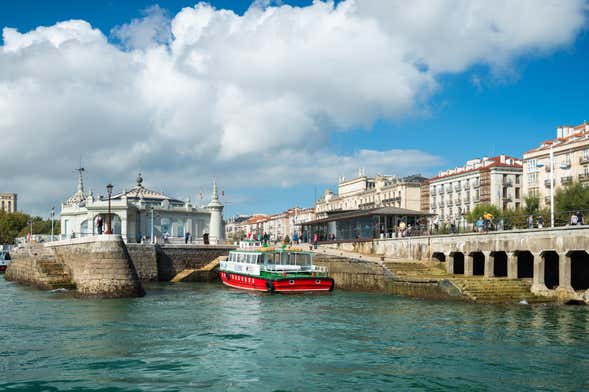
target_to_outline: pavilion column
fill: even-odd
[[[445,254],[446,262],[446,270],[447,274],[454,274],[454,253],[447,253],[449,254]]]
[[[484,258],[484,277],[486,278],[490,278],[494,277],[494,267],[495,257],[494,253],[487,251],[483,251]]]
[[[473,276],[474,262],[474,257],[473,253],[470,253],[464,256],[464,276]]]
[[[532,252],[533,258],[533,282],[531,290],[533,292],[542,292],[548,290],[545,284],[545,263],[544,256],[539,252]]]
[[[507,266],[507,270],[508,278],[511,279],[517,279],[518,275],[518,256],[516,252],[510,252],[509,254],[508,252]]]
[[[558,252],[559,260],[559,285],[557,289],[561,291],[574,291],[571,281],[571,251],[565,251],[563,252]]]

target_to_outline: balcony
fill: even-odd
[[[474,182],[472,185],[473,188],[479,188],[480,184],[479,182]]]
[[[567,185],[572,183],[572,176],[561,177],[561,184],[563,185]]]
[[[447,194],[449,194],[453,193],[453,191],[451,187],[449,187],[446,191]]]
[[[438,189],[438,194],[441,195],[443,194],[443,189],[441,188]]]
[[[458,206],[461,204],[461,200],[460,198],[456,198],[454,201],[454,203],[457,207]]]
[[[452,200],[450,200],[447,202],[447,206],[449,207],[452,207],[454,205]]]
[[[579,181],[583,182],[588,181],[589,181],[589,173],[583,173],[578,175]]]
[[[546,205],[550,205],[551,203],[551,199],[550,197],[546,197],[545,196],[544,201]]]
[[[551,186],[549,178],[548,180],[545,180],[544,183],[545,187],[549,188]]]
[[[550,164],[546,164],[548,165],[545,165],[545,170],[546,172],[550,172],[551,171],[551,167]]]
[[[454,189],[456,192],[460,192],[462,189],[461,185],[457,184],[459,185],[455,185]]]
[[[566,170],[571,168],[571,163],[570,161],[567,161],[563,162],[558,166],[562,169]]]
[[[478,203],[480,200],[479,196],[475,196],[473,200],[474,203]]]
[[[441,208],[444,208],[445,204],[442,200],[439,204],[440,209]]]
[[[589,155],[587,156],[583,156],[579,158],[579,163],[582,164],[588,164],[589,162]]]

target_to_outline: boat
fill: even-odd
[[[334,290],[334,280],[328,276],[327,267],[312,265],[313,253],[305,252],[298,248],[276,248],[260,246],[255,242],[240,243],[240,248],[229,252],[228,259],[220,262],[219,275],[223,284],[238,289],[274,293],[328,292]]]
[[[10,262],[11,259],[9,254],[7,250],[4,250],[0,249],[0,273],[4,273],[6,271],[7,267]]]

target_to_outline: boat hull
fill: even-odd
[[[284,293],[309,292],[328,292],[333,290],[334,286],[334,282],[332,278],[324,277],[302,277],[271,279],[239,274],[234,272],[229,272],[221,271],[219,275],[223,283],[228,286],[239,289],[254,291]]]

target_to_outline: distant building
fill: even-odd
[[[338,191],[336,196],[330,189],[326,190],[320,200],[316,201],[315,210],[318,219],[327,217],[327,213],[338,211],[350,211],[362,209],[370,209],[386,207],[393,207],[412,210],[422,210],[420,192],[421,186],[427,179],[418,174],[406,177],[402,177],[379,175],[375,177],[367,177],[361,169],[357,178],[350,179],[340,178],[338,182]]]
[[[13,213],[17,211],[17,194],[13,193],[0,193],[0,210],[10,213]]]
[[[438,215],[441,220],[455,220],[458,224],[463,220],[465,215],[472,210],[479,204],[484,203],[492,204],[501,209],[514,208],[520,207],[523,199],[522,174],[522,160],[504,155],[491,158],[474,159],[467,161],[466,165],[440,172],[438,176],[430,179],[422,189],[422,201],[432,214]]]
[[[247,217],[243,216],[234,218],[228,221],[226,228],[227,238],[232,238],[235,240],[242,237],[246,237],[249,233],[255,238],[258,234],[263,235],[264,233],[268,234],[273,241],[281,240],[287,235],[291,238],[295,233],[302,234],[302,227],[304,223],[315,219],[314,208],[306,208],[294,207],[282,212],[270,215],[259,214]]]
[[[170,243],[183,243],[186,232],[190,233],[193,243],[204,242],[204,234],[208,235],[210,243],[220,243],[224,238],[223,219],[222,215],[223,205],[219,202],[216,183],[213,187],[213,194],[210,203],[205,207],[198,207],[192,206],[189,200],[183,201],[149,189],[143,186],[143,179],[140,173],[137,177],[136,185],[129,190],[111,196],[111,221],[113,234],[120,234],[126,242],[138,242],[142,240],[150,240],[152,236],[161,242],[162,237],[167,236]],[[77,192],[62,204],[61,215],[61,235],[66,238],[98,234],[97,220],[99,215],[104,223],[103,228],[105,230],[108,220],[108,197],[95,197],[91,192],[85,194],[82,175],[83,169],[80,169]]]
[[[551,178],[550,150],[553,149],[554,183],[555,190],[575,182],[579,182],[585,185],[589,185],[589,124],[585,123],[575,126],[561,126],[557,128],[557,139],[545,141],[536,148],[526,152],[523,157],[524,171],[523,182],[525,195],[539,197],[540,207],[550,206]]]

